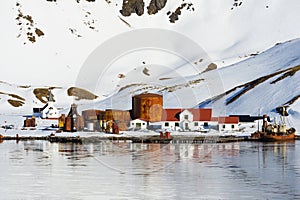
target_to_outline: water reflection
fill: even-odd
[[[264,143],[260,143],[260,145],[258,147],[262,149],[262,155],[261,155],[264,169],[265,168],[268,167],[268,163],[272,163],[270,162],[272,161],[269,162],[268,159],[271,159],[277,163],[275,164],[281,165],[283,170],[284,170],[286,165],[288,164],[287,155],[288,150],[292,152],[295,148],[295,141],[286,141],[284,142]]]
[[[300,197],[297,187],[300,183],[300,176],[299,141],[291,142],[271,143],[248,142],[216,144],[141,144],[128,142],[106,141],[82,144],[64,143],[51,143],[44,141],[21,141],[17,144],[13,141],[4,141],[0,146],[1,158],[0,190],[2,199],[55,199],[59,198],[66,199],[76,198],[81,199],[97,199],[101,198],[110,199],[160,199],[164,198],[173,199],[292,199]],[[11,192],[17,188],[17,192]]]

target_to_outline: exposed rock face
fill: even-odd
[[[192,3],[182,3],[181,6],[178,7],[175,11],[171,13],[172,12],[168,12],[167,15],[169,15],[169,20],[171,23],[175,23],[179,18],[180,14],[181,16],[181,11],[185,8],[187,9],[185,10],[194,11],[194,8]]]
[[[217,65],[214,63],[210,63],[208,66],[202,73],[206,72],[217,69]]]
[[[151,0],[151,1],[148,7],[147,6],[148,12],[149,15],[156,14],[157,12],[165,7],[167,0]]]
[[[120,10],[120,13],[124,16],[129,16],[133,13],[135,13],[139,16],[143,15],[144,13],[144,6],[145,4],[143,0],[123,0],[122,10]]]
[[[23,106],[24,102],[22,101],[10,99],[7,100],[9,104],[10,103],[13,107],[19,107]]]
[[[68,96],[74,96],[76,100],[86,99],[87,100],[93,100],[99,97],[90,92],[84,89],[79,88],[75,87],[70,87],[72,88],[69,88],[67,92],[68,92]]]
[[[43,103],[47,103],[47,99],[49,98],[49,88],[35,88],[33,91],[34,94],[37,99],[38,99]]]
[[[32,16],[23,14],[21,4],[17,2],[16,5],[16,6],[18,10],[18,14],[16,18],[14,19],[17,21],[17,25],[20,26],[19,31],[19,35],[16,37],[18,38],[25,34],[29,42],[35,43],[37,38],[42,36],[45,35],[43,31],[41,29],[37,28]],[[26,42],[23,43],[26,44]]]

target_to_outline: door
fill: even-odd
[[[189,130],[189,126],[188,123],[185,123],[185,130]]]
[[[136,128],[137,128],[141,129],[141,123],[136,123]]]

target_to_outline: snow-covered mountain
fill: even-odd
[[[115,91],[110,97],[93,103],[95,107],[122,108],[130,109],[131,105],[131,96],[139,93],[148,92],[160,93],[164,95],[164,107],[213,107],[215,116],[235,114],[254,115],[265,113],[275,116],[275,108],[282,105],[289,105],[291,117],[295,122],[299,120],[300,109],[299,105],[300,89],[300,72],[300,38],[277,45],[259,54],[251,56],[245,60],[234,64],[217,69],[202,72],[198,74],[184,77],[180,76],[173,76],[174,71],[170,68],[168,72],[162,71],[154,73],[151,79],[143,78],[144,82],[138,79],[144,76],[141,69],[130,72],[131,82],[120,81],[118,86],[119,90]],[[158,68],[157,66],[152,66],[147,68],[151,73]],[[168,74],[167,78],[161,74]],[[131,79],[135,76],[135,80]]]
[[[44,105],[37,96],[37,89],[53,88],[57,106],[65,112],[72,102],[76,101],[82,109],[94,107],[103,109],[108,108],[130,109],[131,105],[131,96],[143,92],[156,92],[164,95],[164,106],[169,107],[191,107],[200,106],[213,107],[215,114],[243,114],[272,113],[275,107],[284,104],[289,104],[291,117],[297,125],[300,120],[299,86],[300,46],[298,24],[300,4],[297,0],[285,1],[272,1],[268,0],[254,1],[230,0],[219,1],[215,0],[207,1],[203,0],[184,2],[180,0],[158,1],[149,0],[128,2],[145,2],[134,9],[130,15],[124,11],[125,1],[117,0],[104,1],[98,0],[63,1],[35,0],[30,2],[20,0],[1,2],[0,11],[3,15],[0,19],[3,29],[1,36],[0,110],[1,114],[29,114],[32,108]],[[78,84],[78,80],[83,77],[82,71],[95,51],[107,43],[125,34],[145,29],[154,30],[167,30],[185,36],[186,40],[198,45],[203,51],[205,58],[201,55],[193,60],[183,61],[186,57],[159,49],[140,48],[130,49],[106,62],[106,66],[101,65],[111,54],[136,42],[134,38],[128,41],[121,41],[100,55],[95,62],[95,67],[103,68],[104,75],[95,80],[85,76],[84,83],[95,84],[92,88],[85,88],[83,84]],[[97,99],[77,101],[67,93],[72,86],[81,87],[96,95]],[[147,41],[157,41],[159,37],[148,34],[141,38]],[[183,41],[175,48],[187,50]],[[158,8],[157,12],[152,10],[154,5]],[[170,41],[176,37],[171,36]]]

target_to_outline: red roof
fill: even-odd
[[[162,117],[162,121],[179,121],[179,115],[182,111],[182,109],[163,109]]]
[[[199,108],[197,109],[186,109],[193,114],[193,121],[211,121],[212,119],[212,109],[208,108],[207,109]]]
[[[186,109],[193,114],[193,121],[211,121],[212,111],[212,109],[204,109],[200,108],[202,109]],[[184,109],[163,109],[162,121],[179,121],[179,115]]]
[[[218,118],[218,122],[221,124],[238,124],[239,122],[239,117],[235,117],[231,116],[229,117],[220,117]]]
[[[219,117],[212,117],[212,121],[214,122],[218,122]]]

